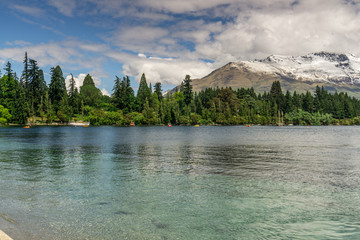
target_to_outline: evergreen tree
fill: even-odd
[[[13,114],[13,119],[15,123],[25,124],[26,123],[29,116],[29,106],[26,98],[25,89],[21,86],[20,82],[17,86],[16,91],[16,99]]]
[[[69,89],[68,93],[69,99],[69,105],[72,109],[73,113],[74,113],[78,114],[80,111],[80,99],[78,90],[76,86],[76,83],[72,74],[71,73],[71,78],[69,84]]]
[[[27,56],[27,52],[25,52],[25,55],[23,63],[24,63],[24,69],[21,76],[20,80],[21,84],[24,88],[25,89],[27,90],[28,89],[29,81],[29,61]]]
[[[47,86],[45,81],[43,72],[38,66],[36,61],[30,58],[29,62],[30,66],[29,67],[29,77],[28,75],[29,82],[29,86],[28,84],[29,90],[29,95],[31,99],[31,111],[34,115],[35,114],[39,113],[39,109],[37,105],[41,103],[41,97],[44,96],[47,91]]]
[[[120,81],[120,78],[116,76],[114,83],[112,99],[113,104],[118,108],[122,110],[123,110],[124,113],[127,113],[131,111],[133,107],[134,95],[133,89],[131,88],[130,84],[130,80],[128,76],[124,77],[122,81]]]
[[[92,107],[97,106],[100,104],[101,98],[102,95],[100,90],[97,88],[96,87],[92,78],[88,73],[84,80],[83,84],[80,88],[80,96],[83,101],[83,105],[94,106]]]
[[[272,98],[276,98],[281,95],[282,95],[282,91],[281,86],[279,81],[274,81],[272,84],[270,91],[270,94]]]
[[[15,107],[16,97],[16,90],[18,82],[16,78],[14,77],[16,76],[13,72],[10,61],[9,63],[8,61],[5,68],[4,67],[5,73],[5,74],[0,80],[0,90],[1,88],[0,95],[0,104],[1,104],[6,108],[10,110],[10,112],[13,112]]]
[[[189,105],[192,100],[193,95],[192,91],[192,87],[191,83],[192,81],[190,77],[190,75],[186,75],[184,80],[183,81],[183,91],[185,100],[185,104],[188,105]]]
[[[161,83],[160,82],[156,82],[154,88],[155,88],[155,92],[159,101],[162,101],[163,100],[162,91]]]
[[[114,105],[118,108],[122,109],[121,102],[121,96],[122,92],[121,85],[121,81],[119,77],[117,76],[115,76],[113,91],[112,97],[112,101]]]
[[[49,85],[49,96],[54,108],[55,112],[59,111],[60,106],[60,102],[64,99],[62,98],[67,98],[67,94],[65,82],[62,71],[59,65],[54,68],[51,68],[51,81]]]
[[[151,91],[148,86],[147,83],[146,78],[144,73],[143,73],[139,84],[139,88],[138,90],[137,97],[139,101],[141,111],[143,108],[144,102],[145,104],[146,99],[150,99]]]
[[[68,94],[70,98],[74,96],[75,94],[76,87],[76,83],[74,78],[72,74],[71,75],[71,76],[69,84],[69,89]]]

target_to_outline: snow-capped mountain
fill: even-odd
[[[253,87],[257,92],[268,91],[273,81],[279,80],[284,90],[303,92],[308,90],[314,92],[316,85],[323,86],[330,91],[346,91],[358,96],[360,96],[360,59],[350,54],[339,54],[324,52],[320,52],[297,57],[289,56],[272,55],[264,59],[260,60],[233,62],[226,65],[214,71],[207,76],[201,79],[197,79],[193,81],[193,88],[196,91],[209,87],[223,87],[228,86],[234,88],[246,88]]]
[[[278,74],[296,79],[300,81],[329,82],[349,84],[360,84],[360,58],[355,57],[354,55],[346,54],[340,54],[321,52],[297,57],[293,57],[274,55],[270,56],[263,60],[247,61],[242,62],[254,71]]]

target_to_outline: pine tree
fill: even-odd
[[[192,100],[193,93],[192,92],[192,87],[191,83],[192,81],[190,77],[190,75],[186,75],[184,80],[183,81],[184,85],[183,83],[183,91],[185,100],[185,104],[188,105],[189,105]]]
[[[5,74],[0,80],[1,91],[0,94],[0,104],[11,111],[11,113],[14,109],[14,107],[16,100],[16,88],[18,83],[14,73],[13,72],[12,67],[10,62],[7,62],[5,69],[4,67],[5,73]]]
[[[97,106],[100,104],[101,98],[102,95],[100,90],[97,88],[96,87],[94,82],[92,78],[88,73],[84,80],[83,84],[80,88],[80,96],[83,101],[83,105],[94,106],[92,107]]]
[[[114,105],[118,108],[122,109],[121,98],[122,91],[121,86],[121,81],[119,77],[117,76],[115,76],[113,91],[112,97],[112,101]]]
[[[25,55],[23,63],[24,63],[24,69],[21,76],[20,80],[21,84],[24,88],[24,89],[28,89],[29,81],[29,67],[28,65],[29,61],[27,56],[27,52],[25,52]]]
[[[51,81],[49,85],[49,96],[53,105],[53,107],[56,113],[58,111],[60,107],[60,102],[64,99],[62,98],[67,98],[67,94],[65,82],[62,71],[59,65],[54,68],[51,68]]]
[[[142,110],[146,99],[148,99],[149,100],[151,92],[147,84],[146,78],[144,73],[143,73],[141,78],[137,95],[138,100],[139,98],[139,103],[141,107],[139,108]]]
[[[73,113],[79,113],[79,104],[80,106],[79,94],[78,90],[76,86],[76,83],[72,74],[71,73],[71,78],[69,84],[69,89],[68,93],[69,99],[69,104],[72,109]]]
[[[279,81],[274,81],[272,84],[270,91],[270,96],[273,98],[275,98],[282,94],[282,91],[281,86]]]
[[[133,90],[130,85],[130,80],[128,76],[124,77],[122,81],[120,81],[120,78],[116,76],[114,83],[112,99],[113,104],[118,108],[122,110],[126,113],[131,112],[131,111],[133,107],[134,95]]]
[[[25,89],[21,86],[20,82],[18,85],[17,83],[16,94],[16,99],[14,108],[13,115],[14,122],[22,124],[24,124],[26,123],[29,116],[29,106],[26,98]]]
[[[74,78],[72,74],[71,73],[71,78],[69,84],[69,90],[68,94],[70,98],[74,96],[76,87],[76,83]]]
[[[39,105],[41,101],[41,97],[46,95],[47,90],[47,86],[45,81],[43,72],[38,66],[36,61],[30,58],[29,63],[30,64],[29,71],[29,86],[28,84],[29,91],[29,95],[31,99],[31,111],[34,115],[35,114],[39,113],[39,108],[38,103]]]
[[[161,101],[163,100],[162,91],[161,83],[160,82],[156,82],[154,88],[155,88],[155,92],[157,95],[158,100]]]

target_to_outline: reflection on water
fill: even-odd
[[[360,163],[358,159],[360,139],[358,127],[312,127],[308,129],[301,127],[256,127],[252,128],[238,127],[175,127],[171,128],[155,127],[118,128],[114,127],[82,128],[57,127],[26,128],[0,128],[0,227],[17,239],[225,239],[270,239],[307,238],[326,239],[359,238],[360,207]]]

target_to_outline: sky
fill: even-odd
[[[15,71],[20,75],[23,68],[24,53],[28,52],[28,57],[37,60],[40,68],[44,70],[46,82],[50,82],[50,68],[59,65],[66,79],[73,73],[79,88],[86,74],[93,76],[96,86],[106,94],[111,94],[115,77],[130,76],[132,87],[136,92],[141,75],[145,73],[148,82],[154,83],[161,82],[164,91],[181,83],[187,73],[192,79],[204,77],[214,70],[232,61],[261,59],[273,54],[280,55],[304,55],[315,52],[324,51],[340,53],[350,53],[360,57],[360,1],[352,0],[218,0],[11,0],[0,0],[0,66],[4,67],[7,61],[11,62]]]

